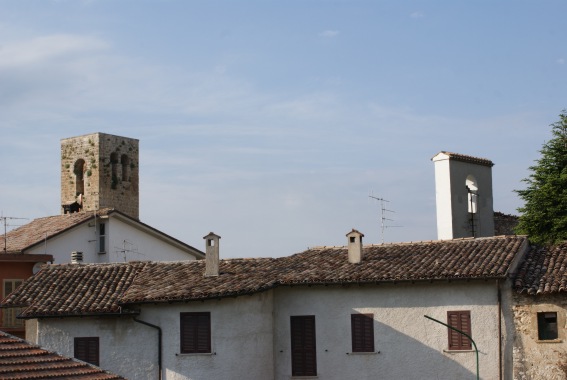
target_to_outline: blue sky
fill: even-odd
[[[443,150],[493,159],[494,210],[514,214],[521,203],[513,190],[520,188],[543,143],[550,137],[550,127],[567,104],[567,30],[564,26],[566,1],[246,1],[156,1],[126,0],[56,1],[0,1],[0,209],[4,215],[31,219],[60,213],[59,139],[100,131],[141,140],[140,220],[201,249],[204,245],[202,237],[211,231],[221,235],[221,257],[283,256],[314,246],[346,244],[345,234],[355,227],[365,234],[365,243],[380,243],[380,205],[368,197],[369,193],[388,200],[390,224],[403,227],[385,229],[385,242],[436,240],[434,170],[430,157]]]

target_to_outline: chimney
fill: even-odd
[[[352,228],[352,231],[346,235],[348,240],[348,261],[351,263],[356,264],[361,262],[363,258],[363,249],[362,238],[364,235],[358,231]]]
[[[83,252],[73,251],[71,254],[71,264],[82,264],[83,262]]]
[[[206,263],[205,276],[219,276],[219,240],[221,237],[211,232],[209,234],[203,237],[206,241],[206,251],[205,249],[206,257],[205,259]]]

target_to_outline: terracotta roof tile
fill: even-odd
[[[494,164],[491,160],[483,158],[456,153],[444,151],[439,152],[442,153],[448,156],[452,159],[458,161],[469,162],[478,164],[491,167],[495,165]]]
[[[20,253],[29,248],[44,241],[44,240],[55,236],[68,230],[77,225],[94,218],[93,212],[79,212],[76,213],[52,216],[35,219],[24,225],[8,232],[5,239],[3,234],[0,238],[0,247],[4,248],[4,241],[6,241],[6,253]],[[108,215],[113,209],[103,209],[98,212],[98,215]]]
[[[348,263],[348,247],[320,247],[287,257],[275,258],[235,259],[221,260],[219,276],[204,277],[206,261],[161,262],[75,265],[51,265],[27,281],[3,302],[4,307],[27,307],[20,316],[27,318],[50,316],[65,316],[128,312],[136,312],[127,308],[139,303],[187,301],[235,296],[263,291],[282,285],[306,284],[367,283],[407,281],[506,278],[513,260],[521,254],[527,245],[527,238],[520,236],[503,237],[364,246],[363,262],[356,264]]]
[[[135,310],[120,307],[118,302],[123,293],[132,283],[137,273],[143,269],[146,263],[140,262],[130,263],[94,264],[77,264],[49,265],[45,267],[6,298],[3,303],[9,304],[15,307],[25,307],[21,317],[34,316],[48,317],[78,315],[121,314],[137,314]]]
[[[43,379],[54,378],[74,380],[100,380],[123,379],[123,377],[109,373],[97,367],[81,361],[62,356],[56,353],[45,350],[19,338],[0,332],[0,379]]]
[[[533,295],[556,293],[563,293],[567,292],[567,242],[547,248],[537,247],[533,247],[526,256],[519,270],[514,282],[515,288],[519,293],[525,293]]]

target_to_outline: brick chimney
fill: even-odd
[[[364,235],[358,231],[352,228],[352,231],[347,234],[348,244],[348,261],[351,263],[356,264],[361,262],[363,258],[363,247],[362,238]]]
[[[205,261],[206,263],[205,276],[219,276],[219,240],[221,237],[211,232],[209,234],[203,237],[206,241],[206,251],[205,249],[206,256]]]

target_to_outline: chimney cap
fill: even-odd
[[[208,234],[202,238],[204,239],[211,238],[211,237],[215,237],[220,239],[222,237],[212,232],[208,232],[210,233]]]
[[[346,236],[350,236],[352,234],[357,234],[361,236],[362,237],[364,237],[364,234],[357,230],[353,228],[351,232],[347,233]]]

